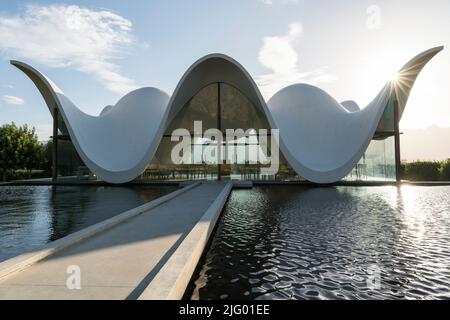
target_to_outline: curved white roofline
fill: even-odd
[[[106,107],[99,116],[90,116],[76,107],[52,81],[31,66],[19,61],[10,62],[24,72],[34,83],[42,95],[51,113],[54,107],[58,108],[66,126],[60,128],[63,132],[67,130],[78,153],[89,169],[102,179],[111,183],[123,183],[133,180],[142,172],[154,156],[166,128],[179,111],[200,89],[213,82],[225,82],[237,87],[256,107],[265,114],[271,127],[280,129],[280,148],[286,159],[297,173],[310,181],[318,183],[330,183],[340,180],[349,173],[359,160],[368,146],[374,134],[388,100],[396,93],[401,114],[405,106],[411,89],[418,75],[427,62],[444,47],[437,47],[421,53],[405,65],[399,72],[401,81],[394,83],[388,82],[368,106],[360,110],[357,104],[351,101],[339,103],[324,91],[316,87],[303,84],[292,85],[279,91],[266,103],[252,77],[239,63],[230,57],[222,54],[210,54],[198,60],[184,74],[171,97],[157,88],[143,88],[130,92],[118,101],[116,105]]]

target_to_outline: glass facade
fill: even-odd
[[[61,131],[61,129],[58,129],[57,144],[57,160],[56,171],[57,177],[69,177],[86,180],[86,179],[93,180],[97,179],[88,168],[84,163],[75,148],[71,140],[69,135],[64,135]],[[67,132],[63,119],[58,115],[58,128],[63,128],[64,131]],[[53,140],[51,143],[53,149]]]
[[[247,97],[236,88],[226,83],[212,83],[202,89],[191,99],[184,106],[168,126],[154,158],[139,179],[189,179],[193,180],[198,179],[214,180],[218,179],[255,180],[270,178],[274,179],[277,177],[262,177],[261,172],[262,165],[258,162],[260,146],[258,135],[259,129],[266,129],[270,134],[270,126],[264,114],[253,105]],[[190,159],[188,164],[173,164],[171,154],[173,147],[180,142],[172,141],[170,136],[174,130],[181,128],[189,130],[191,140],[189,154],[183,155]],[[242,129],[246,136],[230,136],[231,140],[223,139],[221,149],[217,148],[218,142],[212,138],[199,137],[194,134],[194,121],[201,121],[203,134],[209,129],[219,129],[225,136],[228,130]],[[223,162],[218,161],[216,151],[222,156]]]
[[[57,162],[58,166],[58,170],[57,171],[59,176],[79,176],[79,170],[83,167],[87,169],[78,154],[72,142],[68,139],[64,139],[58,138],[58,158]]]
[[[344,180],[349,181],[395,181],[396,178],[394,137],[390,136],[379,140],[372,140],[369,146],[363,156],[355,167]]]
[[[181,128],[186,129],[193,133],[194,129],[194,121],[201,121],[203,126],[203,130],[214,128],[217,128],[218,124],[218,99],[219,91],[217,82],[203,88],[187,102],[185,106],[181,108],[181,109],[173,120],[169,124],[165,132],[165,135],[171,135],[174,130]]]

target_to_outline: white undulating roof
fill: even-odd
[[[211,54],[200,59],[191,66],[183,76],[171,97],[161,90],[154,88],[143,88],[130,92],[118,101],[116,105],[105,108],[99,116],[88,115],[75,106],[55,84],[40,72],[23,62],[11,61],[12,64],[24,72],[36,84],[52,114],[54,106],[58,108],[66,126],[63,130],[67,130],[77,151],[89,169],[102,179],[111,183],[124,183],[132,180],[141,174],[154,156],[166,127],[188,100],[194,96],[200,89],[213,82],[225,82],[237,87],[255,106],[265,114],[272,128],[280,129],[280,150],[293,169],[301,176],[315,183],[332,183],[345,177],[357,163],[367,148],[372,138],[389,99],[395,94],[402,114],[412,87],[418,75],[427,62],[444,47],[438,47],[426,51],[416,56],[399,71],[399,79],[395,82],[388,82],[368,106],[360,109],[357,104],[351,101],[340,103],[320,88],[304,84],[295,84],[280,90],[267,103],[263,98],[257,86],[246,70],[234,59],[222,54]]]

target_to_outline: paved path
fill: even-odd
[[[194,226],[211,205],[225,187],[225,183],[204,183],[159,206],[71,247],[53,255],[35,264],[16,274],[6,278],[0,282],[0,299],[136,299],[147,286]],[[68,277],[67,268],[74,265],[79,266],[81,273],[81,290],[68,290],[66,283]]]

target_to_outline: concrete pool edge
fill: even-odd
[[[226,202],[233,188],[233,183],[230,181],[210,206],[179,246],[148,286],[144,290],[137,300],[180,300],[183,296],[201,257],[225,205]]]
[[[38,262],[52,255],[81,242],[98,234],[114,227],[156,207],[200,185],[201,181],[186,185],[181,185],[182,188],[165,195],[135,208],[128,210],[113,217],[68,235],[64,237],[49,243],[38,249],[14,257],[6,260],[0,263],[0,281],[8,277],[16,274]]]
[[[246,188],[256,186],[299,186],[322,187],[347,186],[350,187],[369,187],[392,186],[401,186],[405,185],[430,187],[437,186],[450,186],[450,181],[413,181],[409,180],[393,181],[341,181],[329,184],[318,184],[303,180],[295,181],[256,180],[228,180],[233,182],[233,188]],[[144,180],[134,181],[123,184],[111,184],[103,181],[73,180],[64,181],[64,179],[54,182],[49,179],[32,179],[28,180],[20,180],[0,182],[0,187],[7,186],[107,186],[116,187],[139,186],[178,186],[198,182],[207,182],[211,180]]]

